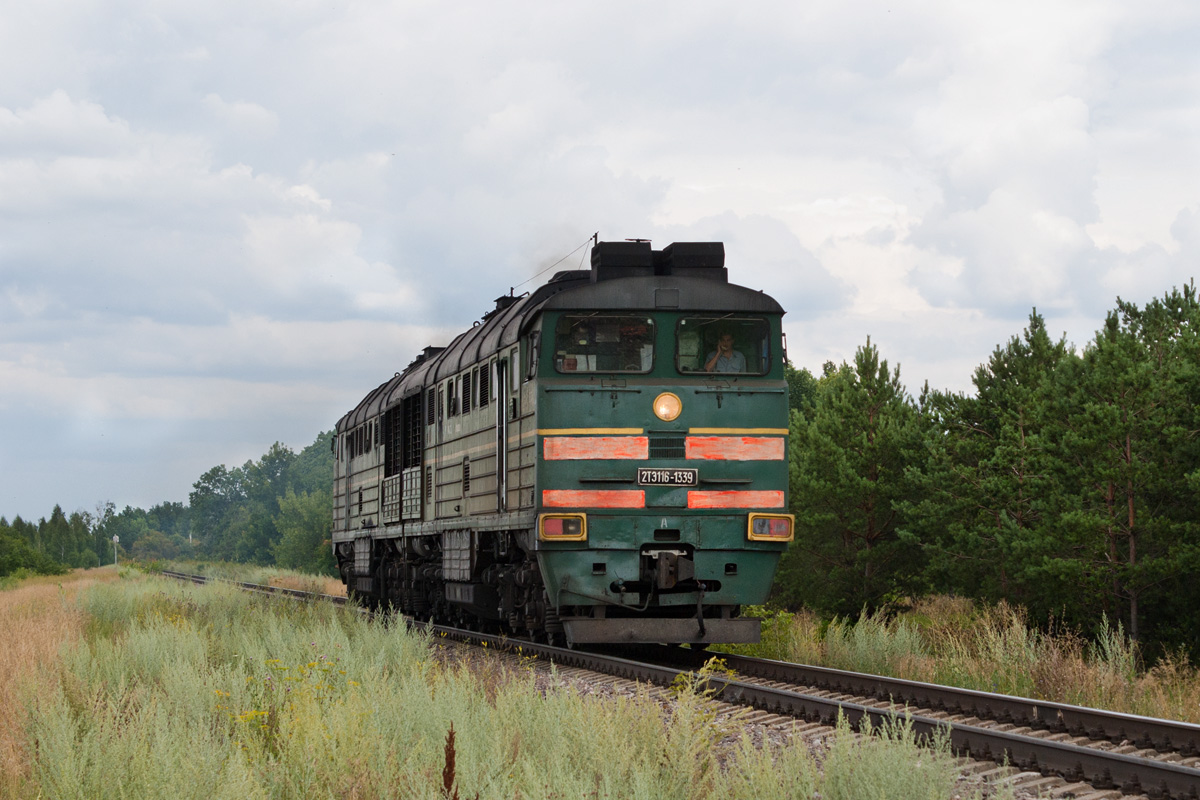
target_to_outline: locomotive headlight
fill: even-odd
[[[754,541],[766,541],[789,542],[793,540],[794,532],[794,514],[755,514],[749,515],[748,532],[748,539]]]
[[[664,392],[656,397],[653,404],[653,409],[656,416],[663,421],[671,421],[676,419],[680,415],[682,408],[682,402],[678,396],[669,392]]]
[[[539,538],[544,541],[582,541],[587,540],[586,514],[541,514],[539,518]]]

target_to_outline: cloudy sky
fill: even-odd
[[[1120,2],[702,2],[313,2],[309,0],[48,0],[5,5],[0,28],[0,515],[47,516],[55,503],[74,510],[183,500],[203,470],[259,457],[274,441],[301,448],[426,344],[443,344],[505,294],[600,232],[601,239],[724,240],[732,280],[774,294],[785,307],[790,356],[801,367],[848,360],[869,335],[909,385],[969,390],[972,369],[1023,326],[1033,306],[1077,346],[1089,340],[1118,296],[1141,303],[1200,273],[1200,12],[1191,0]]]

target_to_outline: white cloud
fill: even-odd
[[[1019,318],[1032,306],[1071,307],[1072,281],[1065,267],[1090,247],[1090,240],[1078,222],[1031,205],[1023,195],[1004,189],[995,189],[982,205],[938,217],[927,217],[914,237],[917,244],[959,258],[955,274],[949,274],[932,263],[933,270],[918,267],[914,275],[915,283],[932,303],[962,307],[990,307]]]
[[[129,125],[122,120],[109,117],[98,103],[74,101],[65,91],[57,90],[41,98],[28,107],[15,110],[0,107],[0,150],[7,160],[22,156],[80,157],[109,155],[123,151],[129,136]]]
[[[259,172],[243,163],[220,167],[203,138],[139,130],[105,112],[101,106],[56,93],[24,110],[0,109],[0,139],[12,145],[0,150],[0,229],[6,241],[3,287],[10,302],[25,316],[47,313],[71,317],[90,310],[171,318],[199,313],[215,318],[228,311],[274,306],[278,314],[296,313],[296,303],[323,300],[321,316],[344,315],[367,309],[392,312],[409,293],[384,264],[367,261],[354,252],[361,234],[358,224],[340,219],[331,202],[310,185]],[[394,304],[380,306],[381,289]],[[38,297],[37,304],[16,301]]]
[[[869,333],[914,389],[922,382],[967,389],[971,368],[1020,328],[1033,304],[1076,341],[1087,340],[1116,293],[1141,302],[1194,275],[1200,246],[1200,178],[1198,12],[1191,2],[1019,2],[990,6],[923,0],[902,6],[862,2],[728,4],[707,2],[546,4],[315,3],[169,4],[54,0],[12,8],[0,30],[0,327],[0,448],[15,447],[31,414],[49,431],[45,447],[67,453],[86,430],[92,447],[64,479],[4,474],[0,513],[34,513],[56,501],[91,506],[96,473],[162,487],[136,460],[179,471],[257,455],[278,437],[301,445],[427,343],[443,342],[490,307],[491,300],[559,260],[597,230],[603,238],[724,239],[732,281],[768,290],[785,304],[793,359],[812,368],[849,358]]]
[[[248,265],[257,283],[276,296],[292,301],[317,299],[309,295],[317,295],[333,301],[342,296],[354,308],[399,313],[412,309],[417,293],[414,288],[398,279],[395,270],[387,264],[367,261],[357,254],[362,231],[357,224],[342,221],[322,219],[314,213],[288,216],[261,216],[246,219],[247,232],[244,240],[250,255]]]
[[[235,134],[260,139],[270,139],[278,129],[279,121],[276,114],[257,104],[244,101],[227,102],[215,93],[209,93],[203,100],[204,107]]]

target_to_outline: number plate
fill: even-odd
[[[691,469],[637,468],[637,485],[691,486],[698,485],[698,469]]]

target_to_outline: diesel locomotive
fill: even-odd
[[[427,347],[403,370],[370,393],[336,425],[333,550],[349,594],[368,606],[394,608],[413,616],[570,644],[606,642],[731,643],[759,641],[759,620],[740,616],[741,606],[765,601],[780,556],[793,535],[794,519],[787,511],[788,411],[780,305],[765,293],[729,283],[722,242],[678,242],[656,251],[647,241],[595,242],[589,270],[562,271],[530,294],[502,296],[483,318],[445,347]]]

